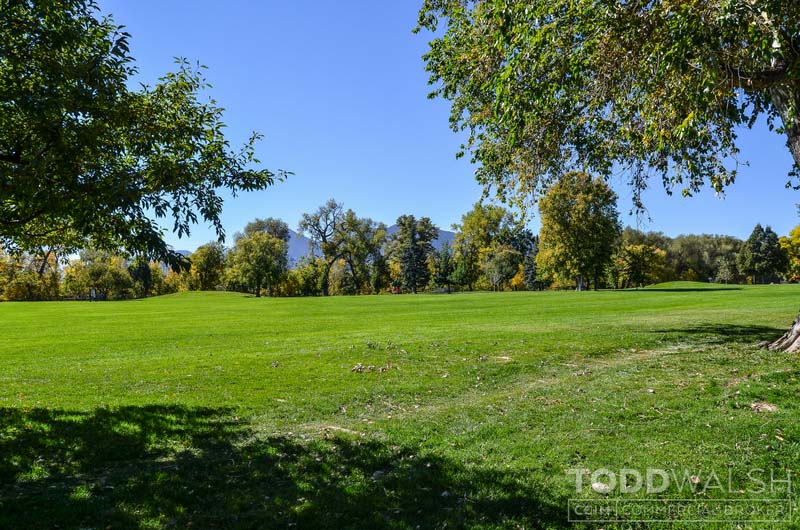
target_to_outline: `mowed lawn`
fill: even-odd
[[[233,293],[188,293],[128,302],[2,303],[0,313],[0,528],[476,528],[732,528],[729,522],[693,524],[692,513],[670,512],[671,523],[634,522],[577,524],[569,521],[568,499],[683,499],[713,507],[716,499],[756,502],[788,500],[787,473],[800,476],[800,372],[797,355],[762,351],[756,343],[777,337],[800,309],[800,285],[705,288],[698,284],[676,284],[639,291],[495,293],[282,299],[255,298]],[[575,471],[638,469],[643,476],[649,467],[695,478],[657,493],[591,490],[591,475],[582,475],[583,489],[577,493]],[[800,516],[780,513],[781,528],[800,528]],[[748,522],[741,528],[773,528],[773,523]],[[753,476],[766,484],[759,492]]]

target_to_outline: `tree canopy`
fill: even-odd
[[[561,178],[540,201],[541,229],[536,263],[540,275],[562,282],[570,282],[576,278],[579,291],[583,289],[585,280],[592,280],[596,289],[612,256],[615,242],[621,232],[616,205],[616,195],[601,178],[592,179],[587,173],[571,172]]]
[[[620,167],[628,172],[637,208],[650,176],[660,177],[669,191],[677,187],[688,195],[709,184],[718,192],[735,180],[737,161],[737,127],[752,126],[760,115],[787,138],[797,173],[800,156],[800,3],[781,0],[719,0],[678,2],[670,0],[619,2],[615,0],[424,0],[417,27],[437,32],[424,59],[436,90],[431,94],[452,101],[451,124],[455,130],[466,129],[471,133],[464,149],[472,153],[479,181],[505,198],[525,205],[568,170],[584,170],[607,177]]]
[[[219,218],[223,202],[218,190],[243,191],[263,189],[286,173],[253,168],[258,164],[253,147],[260,135],[254,134],[244,146],[234,150],[223,134],[222,110],[213,100],[202,97],[207,86],[202,67],[180,60],[176,72],[169,73],[152,86],[129,89],[137,71],[129,51],[130,36],[109,17],[100,17],[94,0],[0,0],[0,243],[7,249],[27,249],[54,238],[75,248],[91,243],[96,248],[125,248],[175,265],[183,262],[182,256],[171,250],[163,240],[160,222],[164,219],[179,236],[188,235],[192,224],[201,221],[212,225],[221,239],[225,234]]]
[[[430,280],[431,272],[428,266],[428,261],[434,250],[432,243],[438,236],[438,229],[427,216],[418,219],[413,215],[401,215],[396,222],[398,230],[393,237],[393,257],[399,265],[400,277],[405,288],[416,294],[418,290],[425,287]]]

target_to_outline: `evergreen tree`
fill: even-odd
[[[418,220],[412,215],[402,215],[397,220],[398,231],[395,235],[395,251],[394,255],[399,265],[401,282],[405,288],[416,294],[419,289],[423,288],[430,282],[430,271],[428,267],[428,259],[433,251],[432,243],[438,235],[438,229],[426,216]]]
[[[433,281],[436,286],[441,287],[446,287],[448,293],[451,293],[451,286],[453,283],[452,276],[455,269],[455,264],[452,251],[448,242],[445,242],[440,249],[434,253],[433,260]]]
[[[535,290],[541,288],[542,282],[537,279],[536,254],[532,254],[525,257],[523,264],[523,273],[525,285],[528,290]]]

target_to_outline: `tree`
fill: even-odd
[[[59,260],[53,252],[31,254],[27,253],[7,254],[0,248],[0,299],[22,301],[53,300],[59,298],[61,285],[61,272],[59,266]]]
[[[451,283],[461,288],[469,287],[470,291],[477,277],[476,271],[472,268],[470,263],[457,253],[454,256],[454,269],[450,277]]]
[[[127,269],[133,283],[137,296],[144,297],[148,297],[153,287],[153,275],[149,260],[141,256],[138,256],[129,264]]]
[[[125,263],[125,259],[121,256],[94,249],[85,249],[80,252],[78,259],[72,260],[70,264],[65,270],[65,290],[67,294],[79,298],[101,300],[109,299],[114,300],[134,298],[134,282]]]
[[[502,232],[507,236],[512,232],[514,223],[512,213],[500,206],[478,203],[474,204],[472,210],[461,216],[461,223],[451,226],[456,231],[455,242],[455,251],[459,263],[463,262],[460,275],[467,286],[472,290],[480,275],[482,258]]]
[[[571,172],[562,177],[539,202],[539,210],[541,218],[541,227],[538,252],[536,260],[539,275],[564,281],[577,278],[577,290],[583,290],[585,282],[592,280],[596,290],[614,249],[614,244],[621,231],[616,204],[616,195],[601,178],[592,179],[587,173]]]
[[[288,243],[291,237],[290,229],[287,223],[279,219],[270,217],[265,219],[258,218],[246,225],[244,229],[244,235],[249,236],[256,232],[264,232],[276,238],[284,241]],[[242,234],[236,234],[235,239],[242,237]]]
[[[327,267],[323,259],[309,256],[302,257],[294,270],[297,277],[298,287],[298,294],[302,296],[316,296],[321,294],[322,275]]]
[[[379,253],[374,256],[370,266],[370,285],[373,293],[378,294],[389,285],[391,281],[389,267],[387,258],[383,253]]]
[[[788,260],[786,277],[789,281],[794,282],[800,281],[800,224],[791,230],[789,236],[780,238],[779,242],[785,253]]]
[[[566,171],[584,169],[608,177],[616,166],[628,169],[638,198],[649,174],[660,176],[669,187],[683,186],[688,194],[698,190],[707,179],[716,191],[734,181],[737,127],[750,126],[763,114],[771,125],[779,117],[795,162],[800,163],[800,56],[797,28],[800,24],[800,5],[796,2],[752,2],[741,0],[686,3],[666,2],[599,2],[496,0],[424,0],[418,27],[436,31],[441,20],[446,26],[431,43],[425,58],[435,95],[453,101],[451,119],[454,128],[467,127],[471,133],[467,143],[480,167],[477,174],[482,183],[495,186],[502,195],[523,198],[530,192],[540,191]]]
[[[288,270],[288,247],[286,242],[265,232],[255,232],[250,235],[241,237],[236,243],[235,247],[231,252],[231,262],[230,273],[238,283],[260,298],[262,289],[266,288],[270,296],[281,281]]]
[[[780,276],[787,271],[789,264],[789,257],[781,245],[779,238],[775,232],[768,225],[765,229],[764,255],[766,259],[763,267],[765,280],[774,281],[779,281]]]
[[[487,278],[491,283],[493,290],[502,290],[504,284],[512,279],[518,271],[524,257],[520,252],[508,245],[497,245],[489,250],[485,255],[482,263],[482,267]]]
[[[523,276],[525,285],[528,290],[541,290],[543,282],[539,280],[537,273],[536,258],[537,252],[526,257],[523,263]]]
[[[571,170],[587,170],[607,177],[621,168],[628,173],[637,209],[642,207],[641,196],[650,176],[660,177],[669,191],[681,187],[684,194],[694,193],[706,183],[719,192],[733,182],[738,152],[736,144],[738,127],[754,125],[761,116],[783,136],[794,159],[793,177],[800,174],[800,3],[783,1],[713,0],[706,2],[600,2],[497,0],[423,0],[418,27],[437,32],[425,57],[435,95],[452,101],[451,124],[455,130],[468,129],[470,134],[462,153],[469,149],[478,165],[477,180],[507,199],[523,204],[545,191],[559,176]],[[800,318],[789,333],[771,346],[800,350]]]
[[[445,242],[438,251],[433,251],[433,275],[432,279],[434,284],[438,287],[445,287],[450,294],[453,281],[452,276],[455,269],[455,265],[451,248],[449,242]]]
[[[717,260],[717,272],[715,278],[715,282],[727,284],[735,280],[736,276],[736,270],[734,262],[726,256],[720,256]]]
[[[428,260],[433,251],[432,243],[438,235],[438,229],[426,216],[418,220],[412,215],[402,215],[397,220],[398,231],[394,236],[394,247],[393,256],[399,265],[401,281],[403,286],[416,295],[419,288],[424,288],[430,280],[430,271],[428,267]]]
[[[379,278],[381,263],[383,259],[381,250],[387,239],[387,229],[383,223],[378,223],[368,218],[359,218],[352,210],[348,210],[345,214],[335,236],[341,256],[345,263],[345,270],[352,294],[361,294],[371,289],[370,278]],[[370,276],[374,271],[378,276]],[[372,270],[375,263],[376,269]]]
[[[666,262],[666,252],[652,245],[623,243],[613,255],[610,269],[614,285],[619,288],[637,288],[656,281],[660,276]]]
[[[351,210],[344,211],[343,205],[331,199],[312,214],[303,214],[299,227],[300,231],[306,233],[312,242],[313,250],[321,252],[325,263],[322,279],[322,291],[325,296],[330,294],[330,277],[332,268],[342,259],[342,266],[337,269],[338,291],[347,294],[359,294],[371,290],[375,273],[381,276],[382,247],[387,240],[386,226],[367,218],[360,218]]]
[[[709,281],[715,277],[720,256],[735,262],[742,246],[742,242],[734,237],[702,234],[700,235],[682,235],[668,241],[666,246],[668,263],[674,274],[674,278],[685,280],[696,280]]]
[[[341,240],[335,237],[344,218],[344,212],[343,205],[330,198],[326,203],[318,208],[316,212],[310,214],[304,213],[299,224],[299,231],[308,235],[315,249],[321,252],[325,262],[325,267],[322,277],[322,290],[323,296],[329,296],[329,279],[330,269],[337,260],[341,258]]]
[[[75,249],[88,243],[99,249],[112,250],[120,248],[177,266],[186,266],[184,259],[164,242],[159,223],[165,219],[180,236],[189,234],[191,225],[201,219],[211,224],[220,238],[225,237],[220,218],[222,203],[218,188],[236,192],[263,189],[286,174],[251,168],[259,162],[254,156],[255,133],[241,149],[233,150],[223,134],[222,110],[211,100],[202,100],[207,84],[201,68],[179,60],[177,71],[166,75],[154,85],[132,90],[136,68],[129,52],[129,35],[109,17],[101,18],[94,0],[23,0],[0,3],[0,19],[0,159],[0,242],[8,249],[32,249],[46,240],[58,239]]]
[[[218,242],[210,242],[199,247],[189,258],[191,264],[189,284],[192,289],[204,291],[213,290],[222,283],[225,269],[226,259],[226,251],[222,244]]]
[[[758,223],[743,245],[738,257],[739,268],[742,273],[751,277],[753,283],[767,283],[776,279],[778,274],[785,271],[789,263],[787,254],[781,246],[778,237],[770,227],[764,228]]]

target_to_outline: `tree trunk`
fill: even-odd
[[[322,293],[325,297],[329,296],[329,280],[330,272],[332,265],[326,262],[322,280]]]
[[[772,100],[773,105],[781,117],[787,137],[787,145],[794,159],[796,165],[800,168],[800,84],[792,83],[794,84],[781,85],[773,87],[769,90],[769,94]]]
[[[790,329],[785,334],[775,341],[762,343],[762,345],[770,350],[775,351],[800,352],[800,316],[798,316],[793,323]]]
[[[787,137],[787,145],[794,159],[796,168],[800,168],[800,84],[792,82],[792,84],[776,86],[768,90],[773,104],[781,117]],[[800,314],[785,334],[778,339],[770,343],[762,343],[762,345],[773,351],[800,352]]]

